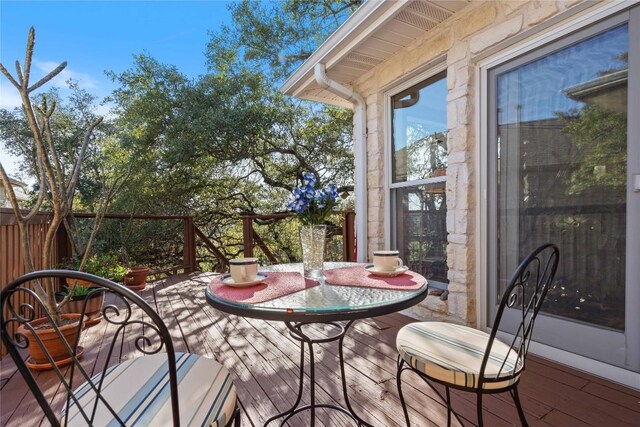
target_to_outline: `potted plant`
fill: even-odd
[[[83,266],[80,257],[76,257],[64,258],[58,266],[58,268],[86,272],[97,276],[106,278],[115,282],[122,283],[128,270],[119,263],[115,255],[107,254],[108,255],[95,254],[87,259]],[[77,284],[81,286],[92,286],[92,283],[85,281],[74,279],[67,279],[67,284],[72,285]]]
[[[102,320],[102,308],[104,300],[104,292],[98,291],[92,292],[97,287],[78,285],[68,285],[61,291],[56,293],[56,300],[63,301],[65,297],[70,295],[70,299],[62,308],[62,313],[69,314],[75,313],[82,314],[84,308],[85,322],[86,328],[96,325]]]
[[[30,357],[26,362],[27,366],[35,370],[41,370],[53,368],[41,346],[36,344],[38,339],[33,335],[37,335],[51,357],[55,362],[58,367],[65,366],[73,362],[64,342],[60,339],[58,334],[55,329],[51,327],[49,319],[45,317],[32,320],[29,324],[31,328],[27,328],[24,324],[17,328],[17,333],[25,335],[30,342],[35,344],[28,347]],[[72,348],[77,341],[81,314],[74,313],[72,314],[59,314],[60,318],[56,322],[59,330],[70,347]],[[76,357],[82,356],[83,349],[79,346],[76,350]]]
[[[85,326],[89,327],[99,323],[102,319],[102,315],[101,311],[104,300],[104,292],[91,292],[95,287],[93,283],[82,280],[67,278],[66,281],[67,285],[62,291],[56,292],[56,298],[59,302],[63,301],[67,298],[67,303],[61,307],[62,313],[81,313],[87,297],[91,298],[86,302],[85,317]],[[64,258],[58,267],[62,269],[81,271],[85,272],[109,279],[116,282],[123,282],[125,274],[127,270],[117,262],[116,257],[112,255],[94,255],[86,260],[83,266],[79,257]]]
[[[130,268],[129,269],[124,278],[124,282],[126,286],[133,290],[143,290],[146,286],[146,280],[150,270],[147,266],[135,266]]]

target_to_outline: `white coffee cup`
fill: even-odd
[[[386,250],[382,251],[373,251],[373,263],[375,268],[382,271],[393,271],[402,266],[404,262],[399,257],[399,251],[395,250]]]
[[[258,272],[259,264],[257,258],[237,258],[229,261],[230,267],[230,273],[232,278],[234,282],[239,283],[248,282],[256,280]]]

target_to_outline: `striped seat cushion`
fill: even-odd
[[[489,338],[489,334],[466,326],[439,322],[421,322],[407,325],[399,331],[396,342],[398,350],[403,360],[415,369],[436,380],[454,385],[472,388],[478,388],[478,376]],[[499,381],[482,384],[484,389],[499,389],[515,383],[518,379],[523,364],[518,360],[517,353],[504,343],[496,339],[493,344],[490,356],[485,371],[485,378]],[[518,375],[509,379],[514,373]]]
[[[109,368],[104,378],[101,392],[104,398],[127,426],[165,426],[172,425],[172,416],[167,357],[166,352],[130,360]],[[233,418],[236,405],[236,390],[227,370],[214,360],[188,353],[176,353],[180,421],[182,426],[204,426],[223,427]],[[94,406],[95,392],[86,382],[74,392],[80,404],[89,417]],[[93,426],[118,426],[120,425],[102,401],[98,404]],[[83,426],[87,424],[76,405],[72,403],[69,409],[68,426]],[[100,379],[99,373],[93,379],[96,387]],[[64,425],[64,412],[61,418]]]

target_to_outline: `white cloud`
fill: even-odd
[[[105,119],[109,119],[114,118],[114,116],[111,112],[110,110],[114,107],[114,104],[110,103],[105,103],[107,104],[102,104],[97,106],[93,112],[97,115],[100,116],[104,117]]]
[[[0,108],[4,108],[10,110],[21,105],[21,99],[19,94],[13,85],[3,77],[0,83]]]
[[[88,74],[79,72],[73,70],[68,66],[49,82],[50,85],[61,88],[68,88],[66,81],[70,79],[77,81],[80,88],[89,90],[98,88],[98,82],[93,77]],[[42,74],[39,78],[43,77],[56,68],[60,63],[52,61],[42,61],[34,60],[33,64]],[[33,78],[34,84],[37,80]]]
[[[64,90],[68,89],[67,80],[71,79],[76,80],[80,88],[88,90],[90,92],[96,92],[99,88],[99,82],[89,74],[76,71],[67,67],[49,82],[37,91],[45,90],[49,87],[53,86]],[[13,86],[4,76],[0,76],[0,108],[12,109],[21,105],[21,99],[19,94]],[[53,61],[42,61],[34,60],[30,83],[33,84],[53,70],[60,64]],[[15,72],[13,74],[15,78]]]

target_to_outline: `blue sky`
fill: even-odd
[[[104,75],[104,70],[123,71],[132,66],[132,55],[146,51],[161,62],[175,65],[187,76],[194,77],[205,72],[205,60],[204,53],[208,39],[208,30],[218,30],[223,22],[229,23],[231,18],[225,1],[14,1],[0,0],[0,61],[15,76],[14,60],[18,59],[23,63],[28,30],[32,25],[36,30],[36,42],[31,82],[36,81],[65,59],[69,64],[61,77],[51,83],[57,86],[64,86],[64,81],[70,77],[79,80],[80,86],[100,97],[108,95],[115,85]],[[19,95],[4,77],[0,75],[0,107],[11,107],[19,104]],[[2,153],[3,165],[7,154]]]

